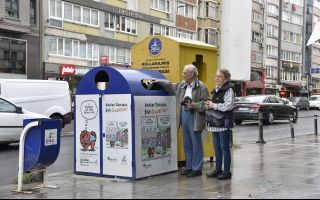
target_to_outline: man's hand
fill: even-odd
[[[191,102],[187,104],[187,108],[191,110],[194,109],[195,105],[194,104],[196,103],[193,102]]]

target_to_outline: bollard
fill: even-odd
[[[292,115],[290,115],[289,118],[290,127],[291,131],[291,138],[293,138],[294,140],[295,136],[294,123],[293,124],[294,116]]]
[[[266,144],[265,140],[264,142],[263,127],[264,120],[263,117],[263,113],[259,113],[258,117],[259,121],[259,141],[255,142],[258,144]]]
[[[318,115],[314,115],[315,119],[314,120],[314,131],[315,135],[318,135]]]

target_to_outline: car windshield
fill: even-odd
[[[288,99],[290,100],[288,101],[293,102],[299,102],[300,98],[296,97],[292,97]]]
[[[251,97],[247,97],[239,98],[238,104],[239,103],[264,103],[266,98],[265,96],[249,96]]]
[[[310,101],[315,101],[319,98],[316,97],[310,97]]]

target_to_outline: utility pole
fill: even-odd
[[[282,61],[281,53],[282,49],[282,23],[283,7],[283,0],[279,0],[279,19],[278,36],[278,85],[281,85],[281,77]]]

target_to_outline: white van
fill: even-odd
[[[71,99],[68,82],[59,81],[33,80],[0,79],[0,97],[4,98],[13,103],[24,108],[29,111],[36,113],[55,119],[61,119],[64,125],[66,124],[70,124],[72,120],[71,105]]]
[[[309,100],[310,104],[310,108],[312,109],[313,108],[320,109],[320,95],[314,95],[312,96],[311,96]]]

